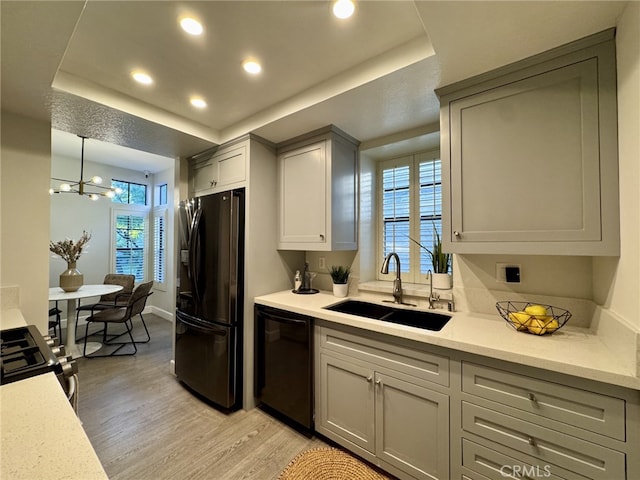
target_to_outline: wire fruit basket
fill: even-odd
[[[562,328],[568,321],[572,315],[569,311],[561,308],[542,304],[536,304],[529,302],[505,301],[496,303],[496,307],[498,311],[508,324],[518,331],[524,332],[536,335],[541,335],[550,334]]]

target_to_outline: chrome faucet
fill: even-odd
[[[433,291],[433,275],[431,270],[428,270],[427,275],[429,279],[429,281],[430,291],[428,300],[429,304],[429,309],[435,309],[434,304],[434,303],[440,301],[440,297],[438,293],[434,294]]]
[[[383,274],[388,274],[390,260],[393,258],[395,259],[396,267],[396,277],[393,283],[393,293],[394,303],[403,304],[403,297],[401,277],[401,269],[399,256],[394,252],[390,252],[385,258],[382,265],[381,272]]]

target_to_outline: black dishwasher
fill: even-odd
[[[256,331],[255,380],[256,397],[260,408],[307,434],[313,427],[313,341],[313,329],[312,318],[286,311],[261,305],[255,305]]]

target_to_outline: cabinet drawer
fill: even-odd
[[[552,465],[542,463],[533,457],[518,455],[522,458],[515,458],[463,438],[462,443],[462,452],[463,466],[492,480],[502,480],[506,478],[542,478],[554,480],[585,480],[588,478]]]
[[[538,415],[623,441],[625,440],[625,401],[621,399],[583,390],[466,362],[463,362],[463,374],[462,387],[464,392],[507,405]]]
[[[320,347],[326,349],[357,358],[400,372],[447,387],[449,386],[449,358],[420,350],[366,338],[330,328],[321,327]]]
[[[624,479],[626,474],[625,455],[620,452],[591,443],[569,435],[466,402],[462,402],[462,428],[467,431],[539,459],[546,463],[556,465],[589,478],[605,480]]]

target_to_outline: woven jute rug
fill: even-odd
[[[277,480],[389,480],[390,478],[380,473],[361,461],[343,451],[336,448],[323,447],[308,450],[301,453],[294,458],[279,476]]]

